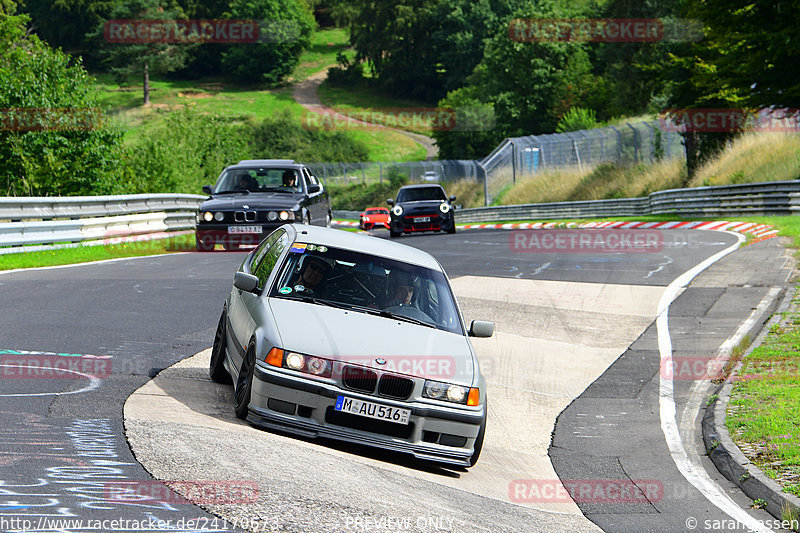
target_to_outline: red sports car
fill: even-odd
[[[388,208],[380,207],[370,207],[360,214],[359,224],[359,228],[363,230],[368,230],[378,226],[382,226],[388,229],[390,224],[390,213]]]

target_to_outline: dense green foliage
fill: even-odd
[[[578,107],[573,107],[562,116],[557,125],[555,131],[559,133],[575,131],[596,128],[598,125],[595,110]]]
[[[254,19],[263,24],[262,37],[269,42],[255,43],[244,45],[229,45],[222,53],[222,71],[246,82],[256,82],[263,81],[274,83],[288,76],[294,69],[303,50],[309,46],[311,33],[315,26],[314,19],[306,7],[295,0],[232,0],[230,8],[231,19]]]
[[[27,33],[27,17],[0,15],[0,107],[3,111],[0,132],[0,195],[65,195],[86,193],[101,188],[118,163],[117,156],[122,132],[104,123],[102,110],[98,109],[93,83],[81,65],[62,52],[50,48],[35,36]]]
[[[122,170],[107,193],[175,192],[198,193],[202,185],[214,183],[223,168],[242,159],[292,158],[308,162],[337,160],[356,161],[366,159],[367,149],[362,144],[338,132],[314,131],[305,129],[287,113],[255,123],[250,121],[239,123],[226,119],[199,113],[189,108],[167,114],[165,120],[145,137],[124,150]]]

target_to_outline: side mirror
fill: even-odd
[[[251,292],[255,293],[259,282],[259,278],[251,274],[239,271],[235,273],[233,283],[236,288],[243,291],[247,292]]]
[[[212,189],[211,185],[205,185],[202,187],[202,191],[209,196],[212,195]]]
[[[493,335],[495,323],[494,322],[488,321],[483,321],[473,320],[470,326],[469,331],[469,336],[475,337],[486,338],[490,337]]]
[[[393,206],[394,204],[394,200],[390,198],[391,199],[387,199],[386,202],[388,205]]]
[[[449,197],[450,201],[450,202],[454,202],[456,199],[456,197],[457,196],[453,195]]]
[[[320,192],[321,188],[319,185],[310,185],[309,184],[308,189],[309,194],[312,194]]]

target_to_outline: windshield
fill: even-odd
[[[342,306],[357,311],[416,323],[459,334],[463,332],[455,302],[444,274],[438,271],[372,255],[312,244],[296,244],[292,246],[270,295],[277,298],[301,299],[322,305]]]
[[[402,202],[425,201],[435,200],[436,201],[442,201],[447,200],[443,190],[439,187],[424,187],[420,188],[401,189],[398,193],[396,201],[398,203]]]
[[[388,209],[367,209],[365,213],[369,215],[372,214],[388,214]]]
[[[243,169],[227,169],[222,175],[218,181],[214,190],[214,194],[241,192],[259,192],[268,191],[293,193],[302,191],[302,183],[298,175],[298,171],[293,168],[259,168]]]

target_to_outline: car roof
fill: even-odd
[[[415,184],[411,185],[407,185],[400,188],[400,190],[407,189],[433,188],[437,188],[442,189],[442,186],[438,184]]]
[[[252,160],[242,160],[234,165],[229,165],[226,169],[243,167],[250,168],[256,167],[261,168],[285,168],[287,167],[300,168],[305,165],[297,163],[293,160],[287,159],[256,159]]]
[[[335,229],[301,224],[289,224],[283,227],[296,231],[295,241],[317,244],[323,244],[330,247],[346,249],[378,256],[429,268],[438,271],[443,271],[442,267],[435,258],[426,252],[403,244],[367,235]]]

